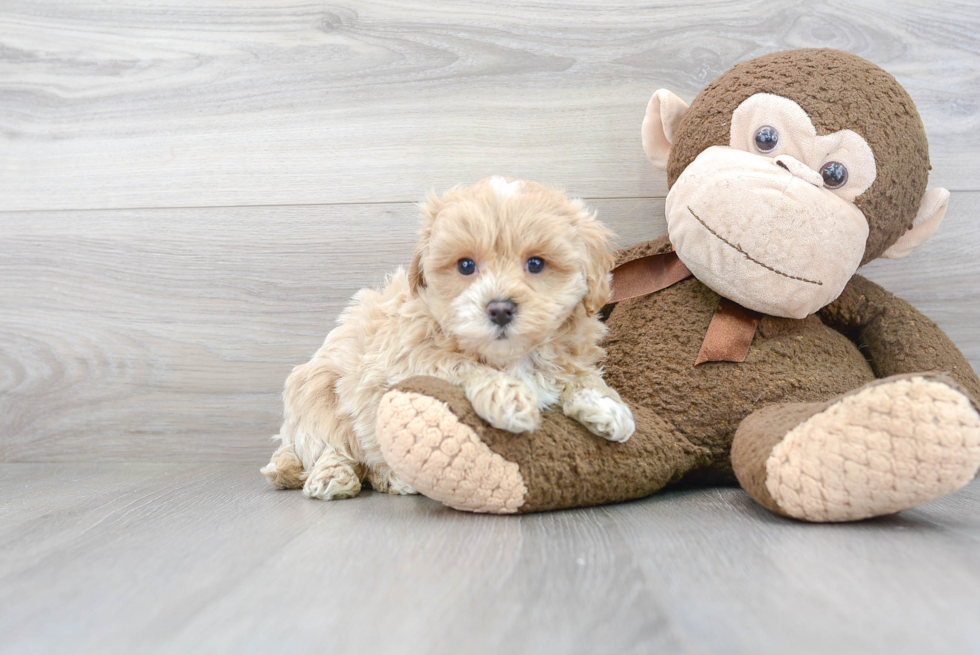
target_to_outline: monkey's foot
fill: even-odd
[[[740,426],[733,449],[733,463],[744,487],[766,506],[788,516],[815,522],[850,521],[902,511],[950,494],[974,480],[980,468],[980,416],[968,397],[943,376],[914,375],[882,379],[824,405],[771,406],[748,416]],[[775,442],[765,459],[747,457],[752,440],[759,444]],[[779,439],[773,438],[772,429],[794,415],[798,422]],[[747,459],[756,459],[755,476],[748,470]]]
[[[459,510],[489,513],[515,513],[524,502],[526,488],[518,466],[490,450],[473,428],[462,422],[443,401],[420,392],[395,390],[383,396],[378,412],[377,436],[387,463],[409,485],[433,499]]]

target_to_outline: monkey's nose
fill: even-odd
[[[516,303],[509,299],[505,300],[493,300],[488,303],[487,310],[491,321],[501,327],[505,326],[511,322],[517,309]]]
[[[819,187],[823,187],[823,180],[820,174],[792,156],[786,155],[779,155],[773,159],[777,165],[789,171],[792,175],[812,184]]]

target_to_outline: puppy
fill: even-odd
[[[375,421],[380,399],[393,384],[415,375],[435,376],[462,386],[476,413],[495,427],[518,433],[533,430],[540,424],[540,411],[556,403],[596,435],[622,443],[635,431],[632,414],[616,392],[605,385],[597,365],[605,353],[597,344],[606,331],[596,314],[608,300],[613,259],[608,240],[610,234],[582,204],[534,183],[493,177],[467,188],[455,188],[440,198],[431,195],[422,206],[421,238],[408,272],[398,268],[381,291],[365,289],[358,292],[312,360],[295,368],[285,383],[281,444],[262,473],[278,488],[302,487],[307,498],[332,499],[356,496],[365,480],[376,490],[397,494],[416,493],[386,465],[375,437]]]

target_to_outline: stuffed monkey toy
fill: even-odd
[[[945,189],[926,190],[929,163],[925,132],[912,100],[892,76],[859,57],[833,50],[809,49],[772,54],[739,64],[709,84],[689,106],[665,89],[653,94],[642,126],[643,147],[654,165],[666,171],[670,190],[666,200],[667,236],[619,252],[607,322],[605,379],[633,409],[637,432],[625,444],[606,442],[558,411],[545,411],[540,429],[518,435],[490,427],[476,415],[460,389],[434,378],[412,378],[396,386],[383,398],[376,433],[390,467],[423,494],[460,510],[499,513],[529,512],[608,503],[643,497],[673,483],[723,484],[737,481],[756,501],[777,514],[807,521],[849,521],[901,511],[952,493],[974,479],[980,467],[980,382],[967,361],[937,325],[903,301],[854,272],[877,257],[902,258],[932,235],[944,215],[949,195]]]

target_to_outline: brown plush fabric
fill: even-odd
[[[737,65],[710,83],[693,101],[675,135],[667,170],[669,186],[673,184],[687,166],[707,147],[729,143],[732,112],[747,98],[757,93],[770,93],[793,100],[807,112],[820,135],[848,129],[860,134],[874,151],[877,169],[876,182],[855,201],[868,220],[870,228],[864,263],[877,258],[910,227],[926,187],[930,167],[925,130],[912,100],[898,82],[884,70],[857,56],[831,49],[801,49],[764,56]]]
[[[629,300],[617,305],[608,319],[606,381],[633,407],[641,406],[670,419],[680,433],[695,444],[709,449],[718,465],[730,471],[728,457],[731,440],[738,425],[751,411],[771,403],[824,401],[874,379],[873,372],[856,346],[843,335],[827,327],[815,316],[802,320],[763,317],[746,359],[743,363],[711,362],[693,366],[720,296],[695,279],[688,279],[650,296]]]
[[[731,452],[731,463],[739,484],[758,502],[771,511],[781,515],[787,515],[771,496],[765,486],[766,476],[766,462],[774,448],[789,431],[807,419],[825,409],[830,403],[786,403],[771,405],[750,414],[740,425],[734,437]]]
[[[610,309],[605,380],[633,407],[642,406],[657,415],[666,417],[689,442],[708,449],[712,456],[706,471],[689,473],[700,481],[722,482],[732,477],[730,449],[736,430],[749,414],[775,404],[825,402],[861,387],[879,377],[912,372],[947,371],[973,399],[980,398],[980,382],[961,353],[937,326],[913,307],[864,278],[856,275],[839,300],[819,314],[800,320],[764,316],[744,363],[714,362],[693,366],[719,296],[695,279],[686,280],[653,295],[625,301]],[[670,247],[663,238],[620,252],[620,262]]]
[[[528,491],[520,512],[534,512],[573,506],[578,507],[610,503],[646,496],[679,479],[686,472],[707,461],[708,452],[690,444],[664,420],[641,408],[634,413],[637,429],[636,435],[624,444],[613,443],[591,434],[583,425],[567,419],[560,411],[544,411],[541,427],[532,433],[515,434],[489,426],[476,415],[461,389],[437,378],[419,377],[400,383],[393,389],[424,394],[445,402],[460,421],[468,426],[494,451],[508,460],[519,464],[521,474]]]
[[[861,276],[855,275],[839,298],[818,313],[824,321],[856,342],[869,359],[876,376],[880,378],[898,374],[930,372],[946,372],[973,400],[980,399],[980,382],[965,357],[938,326],[908,303]]]
[[[616,254],[615,266],[620,266],[628,262],[647,256],[661,254],[673,251],[673,248],[667,236],[664,236],[656,239],[636,244],[619,250]]]

